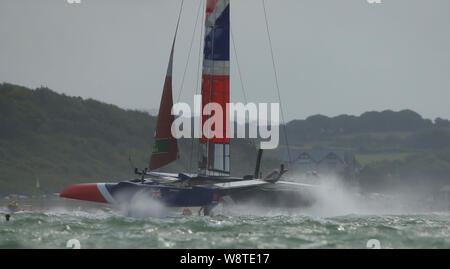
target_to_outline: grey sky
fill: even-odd
[[[358,115],[365,111],[413,109],[427,118],[450,117],[450,0],[383,0],[383,4],[368,4],[367,0],[266,0],[283,102],[287,119],[302,118],[314,114],[333,116],[344,114]],[[35,88],[44,85],[58,92],[76,96],[89,97],[126,108],[149,109],[158,108],[179,6],[182,0],[82,0],[82,4],[68,4],[66,0],[0,0],[0,81],[15,83]],[[232,25],[248,99],[254,102],[277,102],[277,97],[262,9],[261,0],[232,0]],[[176,47],[174,79],[174,95],[177,100],[190,42],[192,36],[199,0],[185,0],[179,37]],[[192,103],[195,88],[199,43],[199,26],[180,101]],[[244,101],[232,52],[232,101]]]

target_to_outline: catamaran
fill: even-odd
[[[286,171],[283,165],[277,170],[264,177],[260,176],[260,167],[263,150],[259,150],[256,160],[256,166],[253,174],[241,177],[230,177],[230,139],[226,137],[225,132],[229,126],[229,116],[223,115],[223,126],[217,126],[225,133],[220,138],[216,137],[208,138],[203,134],[199,140],[199,158],[197,174],[179,173],[164,173],[154,171],[178,159],[179,151],[177,141],[171,133],[171,127],[174,121],[174,116],[171,112],[173,106],[172,85],[172,70],[175,44],[179,20],[173,41],[168,66],[162,94],[152,152],[148,168],[141,171],[135,168],[135,173],[139,175],[138,179],[124,181],[117,183],[89,183],[72,185],[65,188],[61,193],[60,197],[115,204],[126,204],[137,195],[144,195],[156,200],[168,207],[181,208],[197,207],[206,215],[210,215],[213,208],[223,201],[232,201],[236,204],[251,201],[263,206],[290,207],[296,207],[310,203],[310,199],[297,191],[314,187],[307,184],[280,180]],[[205,30],[204,35],[202,85],[201,89],[202,101],[202,108],[211,103],[217,103],[226,111],[226,106],[230,98],[230,0],[206,0]],[[202,123],[208,120],[209,116],[202,115],[201,119]]]

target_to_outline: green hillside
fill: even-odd
[[[32,89],[5,83],[0,85],[0,194],[18,193],[23,194],[37,194],[59,192],[67,185],[82,182],[108,182],[134,178],[133,167],[143,168],[148,166],[156,119],[145,112],[128,110],[93,100],[59,94],[45,88]],[[425,119],[413,111],[405,110],[398,112],[386,111],[365,113],[358,117],[345,115],[332,118],[318,115],[290,122],[287,126],[290,148],[295,149],[344,149],[354,152],[360,167],[358,178],[361,186],[367,190],[379,190],[387,187],[419,184],[436,187],[450,184],[450,121],[439,118],[433,121]],[[234,176],[242,176],[253,172],[257,150],[251,140],[231,139],[231,169]],[[180,159],[166,167],[161,171],[184,172],[195,172],[197,156],[196,145],[192,140],[180,139]],[[264,173],[278,167],[282,161],[286,148],[284,140],[278,149],[265,152],[262,165]],[[35,187],[39,178],[40,188]]]
[[[152,145],[156,118],[144,112],[120,109],[116,106],[95,101],[58,94],[46,88],[32,90],[22,87],[5,83],[0,85],[0,194],[14,193],[33,194],[58,192],[67,185],[80,182],[118,181],[135,177],[129,159],[130,155],[134,165],[140,168],[147,167]],[[231,165],[233,173],[241,176],[253,171],[256,150],[249,141],[239,141],[233,140],[232,145],[233,159]],[[180,159],[164,169],[168,171],[190,171],[189,163],[193,169],[198,163],[191,161],[191,140],[180,140]],[[36,189],[36,182],[39,177],[40,189]],[[192,160],[196,160],[197,153],[194,151]]]
[[[364,190],[373,191],[382,191],[397,188],[424,188],[435,191],[445,185],[450,185],[450,121],[438,118],[433,121],[423,118],[414,111],[406,110],[395,112],[387,110],[380,112],[367,112],[358,117],[343,115],[331,118],[319,115],[313,116],[306,119],[293,121],[288,124],[288,132],[291,148],[298,149],[324,149],[347,150],[355,153],[356,159],[360,166],[358,177],[360,185]],[[281,150],[277,156],[281,156]]]

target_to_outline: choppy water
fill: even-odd
[[[38,211],[15,212],[8,223],[4,217],[7,209],[3,208],[0,212],[0,248],[66,248],[67,240],[78,239],[82,248],[251,248],[365,248],[369,239],[379,240],[381,248],[450,248],[450,212],[413,214],[380,214],[374,215],[354,214],[330,217],[313,216],[300,213],[266,212],[265,214],[253,215],[246,212],[242,214],[234,213],[212,217],[175,215],[168,217],[133,218],[124,216],[120,211],[104,209],[87,210],[53,209]]]

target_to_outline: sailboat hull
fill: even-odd
[[[210,206],[218,204],[219,196],[216,189],[198,186],[187,187],[160,185],[148,185],[144,183],[128,182],[121,182],[119,183],[92,183],[71,185],[63,190],[60,195],[61,197],[96,202],[116,204],[126,204],[136,199],[151,199],[158,202],[168,207],[201,207]]]

